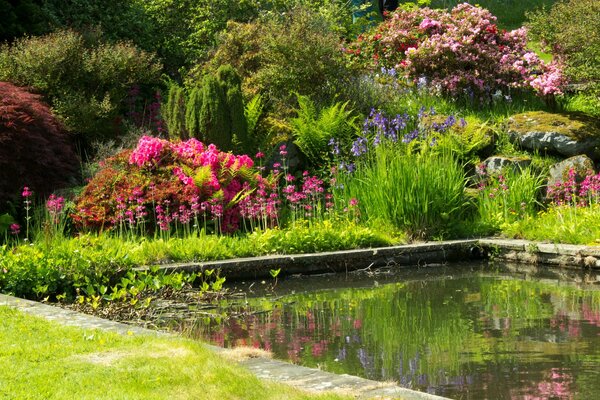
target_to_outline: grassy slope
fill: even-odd
[[[238,367],[205,349],[199,343],[178,338],[126,337],[111,333],[65,327],[0,306],[0,318],[3,322],[0,326],[0,398],[5,399],[221,399],[332,399],[344,399],[336,395],[318,396],[301,392],[286,386],[264,382]]]

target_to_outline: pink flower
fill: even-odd
[[[10,228],[11,234],[16,236],[17,235],[20,233],[20,228],[21,228],[19,224],[14,223],[10,225]]]
[[[159,162],[164,148],[168,147],[169,142],[158,138],[148,136],[144,136],[139,140],[138,145],[130,155],[129,163],[137,165],[140,167],[153,167]]]
[[[255,158],[260,159],[264,158],[265,154],[262,152],[257,152],[255,156]]]
[[[22,193],[22,197],[27,198],[31,196],[32,196],[33,193],[30,191],[29,187],[25,186],[23,189]]]
[[[46,208],[50,214],[55,215],[59,214],[63,209],[64,205],[64,198],[60,196],[57,196],[53,194],[51,194],[46,202]]]

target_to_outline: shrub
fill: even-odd
[[[220,39],[215,55],[207,67],[213,70],[224,64],[230,64],[241,74],[244,93],[248,96],[264,94],[277,112],[288,113],[294,105],[295,99],[294,93],[308,96],[319,103],[329,103],[343,87],[350,74],[346,67],[339,45],[340,39],[326,19],[307,9],[298,8],[281,16],[273,16],[250,23],[231,23],[225,33]],[[200,74],[204,66],[199,66],[192,72],[192,76]]]
[[[203,104],[203,87],[194,87],[189,90],[189,95],[187,101],[185,104],[185,130],[189,135],[191,137],[201,138],[202,133],[199,120],[200,114]],[[177,135],[177,132],[173,132],[172,137]],[[180,134],[181,138],[184,135]]]
[[[0,49],[0,79],[19,85],[32,87],[43,94],[59,117],[61,117],[68,129],[81,134],[84,144],[88,145],[95,140],[104,140],[118,133],[118,117],[124,113],[125,107],[124,101],[131,86],[135,84],[156,84],[160,67],[152,55],[139,50],[130,44],[121,42],[114,44],[105,42],[99,34],[89,34],[85,36],[72,31],[60,31],[45,36],[19,39],[11,45],[3,45]]]
[[[157,226],[162,230],[169,232],[173,225],[186,229],[199,228],[207,223],[216,230],[230,232],[238,229],[241,215],[239,203],[241,199],[251,195],[251,188],[255,188],[257,182],[263,182],[263,190],[268,190],[267,183],[252,170],[253,162],[249,157],[220,152],[213,144],[206,146],[194,138],[184,142],[172,142],[146,136],[140,139],[136,149],[124,151],[106,161],[101,169],[87,185],[78,199],[73,220],[81,227],[91,229],[112,229],[137,231],[143,234]]]
[[[554,55],[566,65],[565,73],[572,82],[581,84],[588,91],[596,94],[600,93],[600,18],[600,4],[593,0],[563,0],[554,4],[550,10],[543,9],[533,13],[528,14],[529,20],[528,25],[533,36],[541,41]]]
[[[225,98],[232,140],[236,144],[240,150],[245,151],[249,150],[247,134],[248,132],[248,126],[245,114],[245,110],[241,86],[241,79],[239,75],[231,65],[223,65],[217,71],[217,78],[221,85]]]
[[[489,11],[463,3],[449,11],[424,8],[399,9],[381,24],[349,45],[346,51],[352,61],[366,67],[391,69],[413,82],[453,96],[476,96],[488,102],[495,92],[517,89],[534,89],[543,96],[560,93],[564,80],[557,64],[545,65],[537,55],[526,48],[526,32],[524,28],[508,32],[497,29],[496,18]]]
[[[226,96],[223,92],[223,88],[216,76],[210,74],[206,74],[202,82],[202,104],[198,115],[200,133],[203,140],[209,143],[213,143],[226,150],[231,149],[232,142],[231,127],[231,118],[230,120]]]
[[[186,124],[185,117],[186,117],[185,96],[183,88],[172,82],[168,82],[168,90],[167,101],[168,102],[161,104],[161,115],[166,124],[167,130],[170,138],[175,139],[179,138],[183,139],[187,138]]]
[[[0,82],[0,152],[0,209],[4,209],[7,201],[17,202],[22,188],[28,186],[39,195],[47,195],[57,188],[66,186],[77,173],[79,165],[79,161],[73,150],[70,139],[61,124],[52,114],[48,106],[41,101],[39,96],[6,82]]]

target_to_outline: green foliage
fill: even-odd
[[[167,102],[161,105],[161,115],[166,124],[168,133],[171,139],[177,139],[175,138],[186,139],[188,136],[186,126],[186,110],[184,90],[180,86],[173,82],[168,82],[168,89]]]
[[[257,128],[258,123],[263,113],[264,106],[263,99],[262,95],[255,95],[245,106],[244,110],[244,114],[246,118],[247,124],[248,140],[254,140],[255,135]]]
[[[563,243],[589,245],[597,245],[600,240],[600,207],[597,205],[586,207],[562,206],[553,207],[532,217],[516,221],[503,227],[503,234],[512,237],[522,238],[530,240],[547,241],[551,241],[557,243]]]
[[[0,42],[9,41],[26,34],[42,34],[47,32],[47,28],[46,23],[47,15],[39,4],[39,1],[33,0],[22,0],[17,2],[6,0],[0,0],[0,13],[2,16],[2,23],[0,26]]]
[[[69,129],[82,135],[83,142],[88,144],[95,140],[104,140],[118,133],[115,127],[115,120],[123,110],[123,102],[130,87],[135,84],[157,84],[160,66],[152,55],[138,49],[130,44],[122,42],[112,44],[105,42],[99,33],[84,35],[71,31],[59,31],[46,36],[19,39],[11,45],[5,44],[0,49],[0,80],[8,81],[18,85],[32,87],[45,95],[47,100]]]
[[[259,93],[265,95],[275,111],[282,114],[289,113],[295,102],[294,92],[308,96],[319,103],[328,104],[343,87],[351,74],[346,68],[342,52],[340,50],[340,41],[331,24],[316,12],[306,8],[296,8],[278,17],[274,15],[249,23],[231,23],[226,33],[221,37],[214,57],[208,66],[210,70],[224,64],[231,64],[241,75],[243,82],[242,86],[246,96],[250,97]],[[204,66],[198,66],[192,75],[200,74]]]
[[[530,33],[551,51],[558,59],[566,64],[565,72],[572,82],[582,84],[582,89],[597,96],[600,94],[600,18],[600,3],[594,0],[563,0],[555,3],[550,10],[544,9],[528,14]]]
[[[188,99],[185,108],[185,129],[189,136],[198,138],[203,136],[200,125],[200,114],[203,104],[203,87],[194,87],[189,90]]]
[[[225,151],[230,150],[232,146],[231,121],[229,114],[226,97],[218,78],[210,73],[204,76],[202,83],[202,104],[199,114],[199,124],[202,142],[215,144],[219,148]]]
[[[338,102],[330,106],[318,110],[313,102],[307,96],[297,95],[298,107],[296,110],[297,116],[289,121],[295,138],[295,143],[307,157],[314,166],[322,165],[324,160],[328,159],[328,155],[331,151],[329,144],[330,140],[335,139],[338,143],[349,144],[357,128],[356,122],[357,117],[352,115],[352,110],[347,110],[348,102],[343,103]]]
[[[508,224],[533,216],[541,205],[540,196],[544,180],[544,176],[534,171],[530,167],[524,170],[506,169],[501,176],[488,176],[479,184],[477,202],[478,221],[476,223],[480,229],[486,233],[496,232]]]
[[[228,118],[230,122],[232,140],[241,151],[245,151],[251,148],[248,141],[248,124],[246,120],[244,104],[241,86],[241,79],[239,75],[231,65],[222,65],[217,71],[216,75],[222,87],[227,106]]]
[[[369,152],[367,160],[358,164],[354,173],[348,174],[342,173],[339,177],[340,188],[336,193],[336,203],[347,204],[350,199],[358,199],[358,205],[362,218],[373,221],[378,220],[390,222],[397,229],[407,231],[411,237],[422,238],[448,234],[456,223],[461,220],[465,201],[465,174],[461,165],[450,155],[446,153],[437,154],[430,151],[416,154],[393,145],[380,145]]]
[[[140,265],[150,265],[168,262],[205,261],[280,253],[290,254],[323,251],[341,250],[388,245],[405,241],[402,237],[391,237],[388,230],[370,228],[343,221],[323,221],[311,225],[298,223],[288,229],[258,230],[246,236],[223,236],[199,234],[190,234],[184,238],[158,239],[153,240],[139,237],[122,238],[108,235],[81,235],[72,239],[59,237],[48,246],[41,242],[20,245],[15,247],[0,246],[0,271],[7,271],[0,274],[0,292],[13,294],[18,296],[38,299],[65,293],[71,298],[75,298],[76,288],[88,297],[100,293],[102,287],[110,288],[101,295],[112,295],[125,285],[122,280],[133,267]]]

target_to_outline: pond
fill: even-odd
[[[376,380],[394,380],[402,386],[455,399],[600,399],[600,291],[596,287],[598,277],[593,273],[580,273],[519,266],[477,264],[459,265],[394,272],[383,270],[371,272],[280,279],[275,287],[275,280],[236,287],[246,293],[242,299],[224,301],[219,306],[234,316],[227,318],[203,318],[193,321],[169,323],[187,334],[226,347],[245,345],[258,347],[271,351],[276,358],[337,373],[346,373]]]

